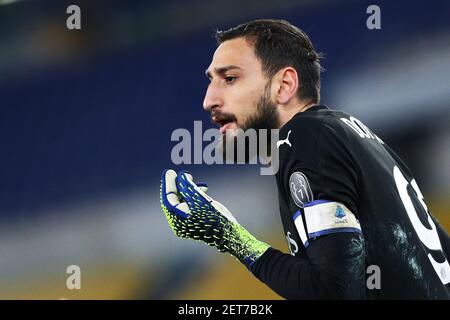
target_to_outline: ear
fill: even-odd
[[[278,104],[285,105],[289,103],[292,99],[296,97],[298,88],[299,86],[298,75],[295,69],[291,67],[287,67],[280,70],[275,77],[276,81],[276,86],[277,90],[276,95],[276,100]]]

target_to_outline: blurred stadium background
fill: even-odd
[[[325,53],[322,96],[323,103],[352,113],[370,127],[410,165],[425,196],[429,208],[449,231],[450,224],[450,2],[446,0],[424,1],[354,1],[350,0],[290,1],[220,1],[214,0],[180,1],[124,1],[0,0],[0,299],[279,299],[276,295],[255,279],[234,259],[202,244],[176,238],[171,232],[159,207],[159,181],[162,170],[170,166],[171,132],[177,128],[193,129],[193,120],[204,120],[204,127],[212,126],[201,105],[207,82],[204,73],[215,47],[213,32],[255,18],[284,18],[299,26],[309,34],[318,50]],[[272,177],[259,175],[259,166],[182,166],[199,179],[208,181],[211,194],[228,206],[242,224],[258,237],[287,252],[287,247],[280,221],[275,183]],[[66,7],[74,3],[81,7],[82,30],[66,30]],[[369,31],[366,27],[366,7],[371,4],[380,5],[382,30]],[[74,263],[82,269],[81,290],[66,290],[66,268]]]

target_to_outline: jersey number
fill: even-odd
[[[438,250],[442,252],[442,247],[437,233],[435,224],[428,213],[428,209],[426,205],[422,194],[415,180],[413,179],[410,184],[413,188],[417,196],[417,199],[425,211],[431,229],[429,229],[423,225],[419,218],[414,206],[411,198],[408,193],[407,188],[409,183],[397,166],[394,166],[393,173],[397,188],[400,196],[409,218],[421,242],[430,250]],[[443,284],[446,284],[450,282],[450,266],[447,260],[441,263],[437,262],[429,253],[428,257],[433,267]]]

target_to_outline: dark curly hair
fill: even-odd
[[[248,22],[229,29],[224,31],[216,31],[215,37],[219,45],[225,41],[238,38],[243,37],[254,46],[255,54],[260,60],[262,64],[262,68],[269,80],[281,69],[288,66],[292,67],[297,71],[299,79],[299,84],[298,97],[303,100],[308,100],[316,104],[320,102],[320,75],[322,68],[320,64],[321,54],[316,52],[311,41],[304,31],[284,20],[268,19],[261,19]]]

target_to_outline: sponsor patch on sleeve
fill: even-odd
[[[347,232],[362,233],[360,224],[353,213],[343,204],[337,202],[325,200],[315,200],[317,201],[308,202],[304,204],[303,212],[297,211],[293,217],[295,225],[305,247],[307,247],[311,240],[320,236],[333,233]]]
[[[298,207],[303,208],[305,203],[313,201],[313,196],[309,182],[305,175],[301,172],[295,172],[290,175],[289,181],[289,186],[292,198],[294,202]]]

